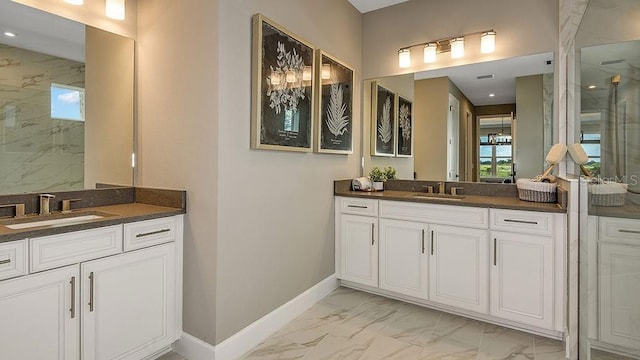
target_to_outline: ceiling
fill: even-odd
[[[372,11],[404,2],[409,0],[348,0],[352,5],[362,13],[364,13]]]
[[[0,43],[11,46],[83,62],[85,57],[85,28],[83,24],[60,17],[11,1],[0,1]],[[7,31],[17,33],[17,37],[9,38],[3,34]]]
[[[519,77],[540,74],[553,73],[554,69],[553,60],[553,53],[549,52],[507,59],[432,70],[415,73],[414,78],[418,80],[447,76],[475,106],[506,104],[515,103],[515,78]],[[490,75],[494,76],[484,79],[478,79],[479,76],[483,77]],[[496,94],[490,98],[489,94]]]

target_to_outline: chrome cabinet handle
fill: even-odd
[[[71,289],[71,306],[70,311],[71,315],[71,319],[74,319],[76,314],[76,306],[75,302],[76,292],[76,280],[75,276],[73,276],[70,281]]]
[[[144,237],[147,236],[154,235],[171,231],[171,229],[160,229],[162,230],[152,231],[153,232],[142,233],[136,234],[136,238]]]
[[[434,255],[434,232],[432,229],[431,234],[431,255]]]
[[[425,252],[425,231],[426,230],[422,229],[422,254],[426,253]]]
[[[622,233],[639,234],[640,234],[640,231],[630,230],[622,229],[617,230]]]
[[[11,262],[11,261],[10,257],[9,259],[0,260],[0,265],[7,264]]]
[[[502,221],[507,222],[518,223],[527,224],[536,225],[539,223],[535,221],[518,220],[512,219],[505,219]]]
[[[496,266],[497,264],[497,238],[494,238],[494,247],[493,252],[494,252],[493,256],[494,260],[494,264],[492,265]]]
[[[88,305],[89,305],[89,311],[92,312],[93,312],[94,308],[94,272],[90,272],[89,278],[90,282],[89,293],[90,293],[90,297]]]
[[[352,208],[356,208],[365,209],[369,208],[367,206],[353,205],[347,205],[347,207]]]
[[[372,246],[375,245],[375,224],[372,223],[371,226],[372,224],[372,233],[371,238],[372,242]]]

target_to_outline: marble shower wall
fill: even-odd
[[[84,121],[60,120],[51,118],[50,88],[52,83],[76,86],[84,88],[85,67],[82,63],[0,44],[0,194],[84,189]]]

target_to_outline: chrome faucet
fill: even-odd
[[[55,198],[55,195],[49,194],[41,194],[39,195],[40,201],[40,210],[39,214],[42,215],[46,215],[50,214],[50,199]]]
[[[438,182],[438,193],[441,194],[445,194],[445,182]]]

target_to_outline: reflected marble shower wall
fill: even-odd
[[[0,44],[0,183],[4,184],[0,192],[5,193],[16,193],[63,190],[84,189],[84,121],[51,119],[51,102],[50,95],[52,83],[74,86],[84,88],[84,64],[82,63]]]
[[[553,144],[554,128],[553,124],[554,100],[554,76],[553,72],[548,74],[543,74],[543,98],[544,130],[543,139],[544,143],[543,147],[545,155],[549,152]]]

